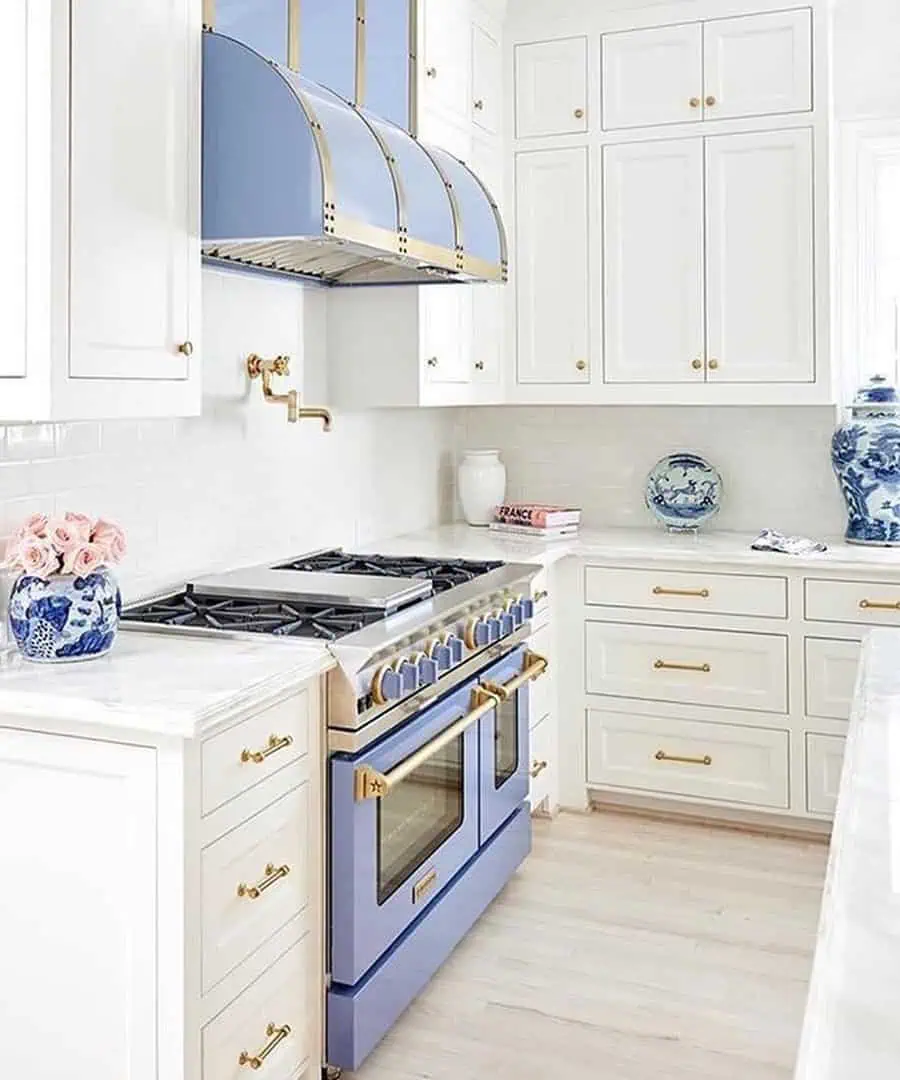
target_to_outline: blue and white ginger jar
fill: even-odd
[[[102,568],[82,577],[71,575],[55,575],[46,579],[24,573],[16,580],[10,595],[8,615],[10,630],[23,656],[29,660],[43,662],[64,662],[94,658],[109,651],[116,636],[121,608],[121,596],[115,579],[108,569]]]
[[[848,521],[845,537],[848,543],[882,546],[900,546],[900,400],[894,387],[882,376],[875,376],[855,394],[848,419],[835,432],[832,441],[832,464],[848,509]]]

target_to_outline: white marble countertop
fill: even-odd
[[[247,706],[261,707],[305,680],[323,672],[335,663],[324,645],[268,638],[257,641],[207,640],[184,636],[122,631],[108,656],[80,663],[36,664],[23,660],[15,651],[5,655],[0,666],[0,720],[64,722],[190,738],[205,734],[224,716]]]
[[[360,546],[362,551],[429,556],[452,556],[550,564],[571,555],[625,564],[630,562],[719,563],[757,571],[789,569],[864,572],[869,569],[900,575],[900,549],[848,545],[838,537],[822,537],[828,548],[826,552],[805,556],[752,551],[750,545],[756,534],[709,530],[694,535],[666,533],[662,528],[582,530],[576,536],[552,540],[499,534],[482,527],[454,524],[388,538]]]
[[[900,667],[900,630],[872,630],[865,644],[847,742],[811,984],[795,1080],[895,1080],[900,1074],[900,891],[892,865],[900,844]]]

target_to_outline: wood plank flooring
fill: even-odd
[[[703,826],[642,819],[612,812],[535,821],[534,851],[530,859],[358,1073],[358,1080],[672,1080],[786,1080],[792,1076],[813,952],[827,853],[824,843],[772,838]]]

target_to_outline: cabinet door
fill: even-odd
[[[707,335],[709,380],[720,382],[809,382],[815,380],[814,345],[812,133],[807,129],[710,137],[706,142],[707,190]]]
[[[699,121],[703,119],[703,47],[702,24],[693,23],[651,29],[619,32],[602,35],[602,66],[603,127],[610,129]]]
[[[199,219],[198,111],[199,37],[192,0],[137,0],[129,5],[126,34],[119,7],[113,0],[71,4],[70,137],[70,233],[69,237],[70,339],[69,374],[75,377],[137,379],[187,379],[191,341],[199,329]]]
[[[0,1012],[0,1042],[3,1046],[4,1075],[44,1080],[63,1075],[104,1080],[157,1080],[156,889],[156,803],[155,752],[150,749],[2,728],[0,732],[0,818],[4,823],[2,850],[4,888],[0,894],[0,942],[5,980],[13,988]]]
[[[604,151],[604,243],[605,381],[613,383],[673,383],[704,381],[703,258],[703,139],[689,139],[607,146]]]
[[[472,31],[472,121],[478,126],[491,133],[497,133],[500,128],[502,109],[502,88],[501,54],[499,42],[482,26],[473,23]]]
[[[467,3],[462,0],[424,0],[421,7],[423,56],[420,60],[422,107],[426,112],[435,109],[448,112],[468,123],[469,114],[471,28]]]
[[[523,138],[585,132],[588,126],[587,111],[587,40],[584,36],[524,44],[515,46],[515,77],[516,137]]]
[[[809,9],[797,10],[708,21],[703,28],[705,116],[707,120],[811,110],[812,105],[812,15]]]
[[[420,286],[420,341],[426,377],[429,383],[466,383],[470,381],[471,305],[469,286],[448,284]]]
[[[4,27],[0,42],[0,98],[4,103],[4,139],[7,147],[0,204],[0,229],[4,238],[6,256],[0,265],[0,339],[4,343],[0,353],[0,377],[18,377],[26,375],[26,277],[28,261],[26,228],[28,211],[27,171],[28,41],[28,0],[12,0],[4,14]]]
[[[517,378],[520,383],[574,384],[590,382],[589,347],[588,152],[584,147],[516,154],[517,336]]]

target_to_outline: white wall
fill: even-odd
[[[400,410],[335,415],[334,431],[325,434],[313,419],[288,426],[285,408],[264,404],[258,382],[249,387],[241,365],[248,352],[287,353],[292,357],[292,376],[283,385],[303,387],[305,404],[325,404],[323,293],[290,283],[205,269],[203,275],[203,370],[205,401],[200,419],[33,425],[0,429],[0,535],[5,536],[29,511],[74,509],[111,517],[126,528],[132,550],[120,576],[127,595],[136,595],[197,573],[331,545],[347,545],[429,526],[448,514],[452,417],[439,411]]]
[[[835,111],[838,120],[846,120],[900,115],[900,76],[898,66],[898,44],[900,40],[900,0],[838,0],[834,14],[834,67],[833,76]]]
[[[834,409],[820,408],[521,407],[506,409],[473,408],[460,415],[456,435],[457,449],[500,447],[508,472],[508,498],[571,502],[584,508],[585,523],[592,526],[650,527],[654,522],[643,504],[643,484],[650,467],[665,454],[682,448],[699,452],[718,467],[723,476],[725,495],[715,528],[755,531],[765,527],[817,535],[836,535],[844,529],[843,505],[830,467],[829,442],[835,420]]]

